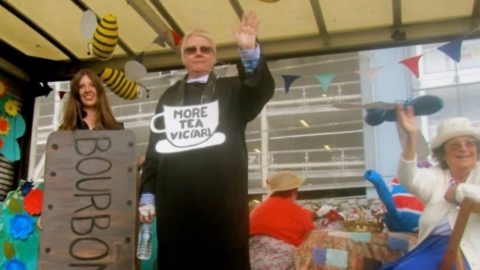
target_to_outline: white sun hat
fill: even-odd
[[[465,136],[469,136],[473,137],[478,140],[480,140],[480,132],[476,129],[472,127],[471,122],[468,118],[462,117],[455,117],[444,120],[438,127],[437,130],[437,134],[433,141],[432,140],[431,149],[435,149],[437,148],[447,141],[456,137]]]

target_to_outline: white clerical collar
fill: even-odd
[[[186,82],[189,83],[198,82],[202,83],[206,83],[209,77],[209,74],[206,74],[206,75],[196,78],[188,78]]]

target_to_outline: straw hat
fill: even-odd
[[[463,136],[471,136],[480,141],[480,132],[473,128],[469,119],[462,117],[455,117],[444,120],[438,127],[437,130],[437,134],[433,141],[432,140],[431,149],[435,149],[442,145],[445,142],[456,137]]]
[[[303,184],[305,180],[306,179],[295,174],[290,171],[282,171],[274,174],[267,179],[268,188],[269,188],[267,195],[268,196],[272,195],[274,192],[278,191],[282,191],[291,190],[297,188]]]

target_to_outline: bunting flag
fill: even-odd
[[[50,87],[47,82],[41,82],[43,83],[37,82],[36,83],[32,83],[31,87],[33,88],[35,98],[36,97],[43,96],[48,97],[48,96],[52,90],[53,92],[53,88]]]
[[[163,37],[159,35],[160,36],[157,36],[153,42],[151,42],[165,48],[166,47],[166,43]]]
[[[67,92],[65,91],[59,91],[59,96],[61,100],[62,100],[64,96]]]
[[[322,86],[323,92],[326,92],[328,89],[331,82],[336,76],[335,74],[323,74],[321,75],[315,75],[315,78],[320,82]]]
[[[457,63],[460,62],[461,56],[461,51],[462,43],[465,37],[463,36],[461,37],[456,39],[452,41],[437,48],[439,50],[443,52],[453,60],[457,62]]]
[[[399,63],[403,64],[408,68],[409,68],[411,72],[415,75],[416,78],[419,78],[419,61],[423,54],[417,56],[405,59],[399,62]]]
[[[302,76],[292,75],[280,75],[283,77],[285,84],[285,90],[287,94],[288,94],[290,87],[295,80],[301,77]]]
[[[139,62],[139,63],[143,64],[144,58],[144,56],[145,52],[143,52],[139,54],[135,59],[135,61]]]
[[[356,72],[357,73],[358,73],[368,79],[369,81],[373,82],[378,72],[379,71],[384,67],[382,66],[378,67],[374,67],[374,68],[363,69]]]
[[[178,46],[181,42],[182,41],[182,37],[177,33],[173,31],[171,31],[173,38],[175,46]]]

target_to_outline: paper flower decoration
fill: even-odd
[[[0,136],[4,142],[4,146],[0,149],[0,153],[9,161],[17,161],[21,159],[21,154],[22,152],[19,145],[17,139],[22,137],[25,133],[26,129],[26,124],[24,119],[21,114],[17,114],[15,117],[7,116],[6,120],[7,119],[10,127],[10,131],[5,135],[0,132]],[[1,128],[1,120],[0,122],[0,130]]]
[[[13,237],[15,239],[20,239],[25,240],[28,236],[28,235],[34,231],[34,226],[35,220],[28,215],[26,214],[20,214],[16,213],[10,221],[10,225],[9,232]]]
[[[21,190],[22,196],[24,196],[24,197],[30,192],[33,187],[34,186],[32,181],[27,181],[22,185]]]
[[[7,85],[4,81],[0,81],[0,98],[4,96],[7,92]]]
[[[0,134],[3,135],[7,135],[10,129],[10,125],[7,118],[0,116]]]
[[[2,149],[4,144],[3,140],[0,136],[0,149]]]
[[[8,260],[5,262],[5,266],[4,270],[27,270],[27,269],[24,262],[20,261],[15,258]]]
[[[6,113],[11,116],[16,116],[18,113],[18,105],[17,101],[13,99],[10,99],[5,102],[4,107]]]
[[[26,212],[31,215],[38,215],[40,214],[42,210],[43,192],[42,190],[38,189],[32,189],[24,199],[24,207]]]

